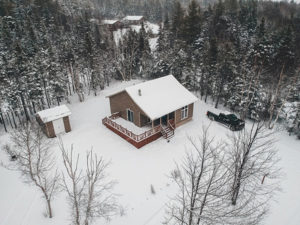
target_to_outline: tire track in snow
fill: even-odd
[[[21,225],[27,224],[25,223],[28,218],[32,208],[37,199],[38,194],[36,192],[30,205],[25,212],[25,216],[24,214],[22,220],[20,224]]]
[[[10,208],[7,214],[0,224],[0,225],[4,225],[8,224],[7,222],[8,220],[16,210],[14,209],[16,209],[18,205],[17,203],[21,201],[19,200],[24,197],[24,193],[25,191],[23,188],[23,191],[19,191],[18,195],[17,196],[14,200],[14,202]]]

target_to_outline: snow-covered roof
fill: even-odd
[[[127,16],[122,20],[131,21],[135,21],[140,20],[144,17],[142,16]]]
[[[119,21],[117,20],[102,20],[102,24],[106,24],[111,25],[116,23],[117,22]]]
[[[164,77],[141,83],[125,88],[125,90],[132,99],[148,117],[152,120],[159,118],[167,114],[197,101],[198,99],[182,85],[179,83],[173,75],[169,75]],[[139,94],[139,89],[141,92],[141,97]],[[115,93],[109,96],[117,94]]]
[[[71,111],[69,109],[66,105],[61,105],[56,107],[44,110],[37,113],[43,122],[46,123],[63,117],[71,115]]]
[[[98,25],[99,21],[100,20],[93,18],[89,20],[91,21],[89,22],[96,23],[97,23]]]

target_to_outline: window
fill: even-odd
[[[127,120],[131,122],[135,121],[134,120],[134,115],[133,111],[132,111],[129,109],[127,109]]]
[[[186,107],[181,108],[181,120],[186,119],[188,116],[188,106],[184,106]]]

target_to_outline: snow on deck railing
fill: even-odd
[[[120,115],[114,114],[113,115],[109,117],[105,117],[102,121],[102,123],[114,128],[123,134],[135,141],[138,142],[142,141],[160,132],[161,132],[161,126],[159,125],[141,134],[137,135],[122,126],[111,120],[116,118]]]

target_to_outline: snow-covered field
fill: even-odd
[[[201,133],[202,125],[206,126],[210,124],[204,113],[208,110],[216,111],[213,107],[199,100],[195,105],[193,120],[175,130],[175,137],[168,143],[162,138],[145,146],[141,149],[137,149],[101,124],[101,119],[110,114],[108,99],[104,96],[140,81],[116,82],[103,91],[96,97],[88,97],[84,103],[79,103],[74,99],[73,104],[67,106],[73,111],[70,120],[73,131],[61,136],[66,147],[74,144],[75,151],[79,152],[84,160],[86,151],[93,147],[94,151],[111,161],[109,171],[110,177],[118,182],[115,188],[115,193],[119,194],[119,203],[125,207],[125,216],[114,217],[112,221],[97,224],[124,225],[161,225],[164,219],[164,207],[174,192],[174,187],[168,176],[174,168],[174,161],[179,161],[185,153],[185,146],[187,134],[194,136]],[[36,188],[23,183],[20,174],[0,167],[0,225],[64,225],[69,224],[69,211],[64,193],[60,194],[53,202],[54,218],[49,220],[42,215],[45,210],[44,202]],[[277,145],[281,159],[280,163],[285,175],[282,181],[282,192],[275,196],[277,202],[273,202],[270,214],[264,223],[266,225],[300,225],[300,219],[300,142],[285,132],[279,132]],[[219,139],[225,139],[230,130],[216,123],[211,123],[210,134]],[[53,150],[57,155],[57,160],[60,160],[60,152],[57,145],[57,139],[53,139]],[[0,147],[8,142],[8,135],[1,133],[0,138]],[[6,161],[5,155],[0,150],[0,160]],[[151,194],[150,187],[152,183],[157,194]]]

